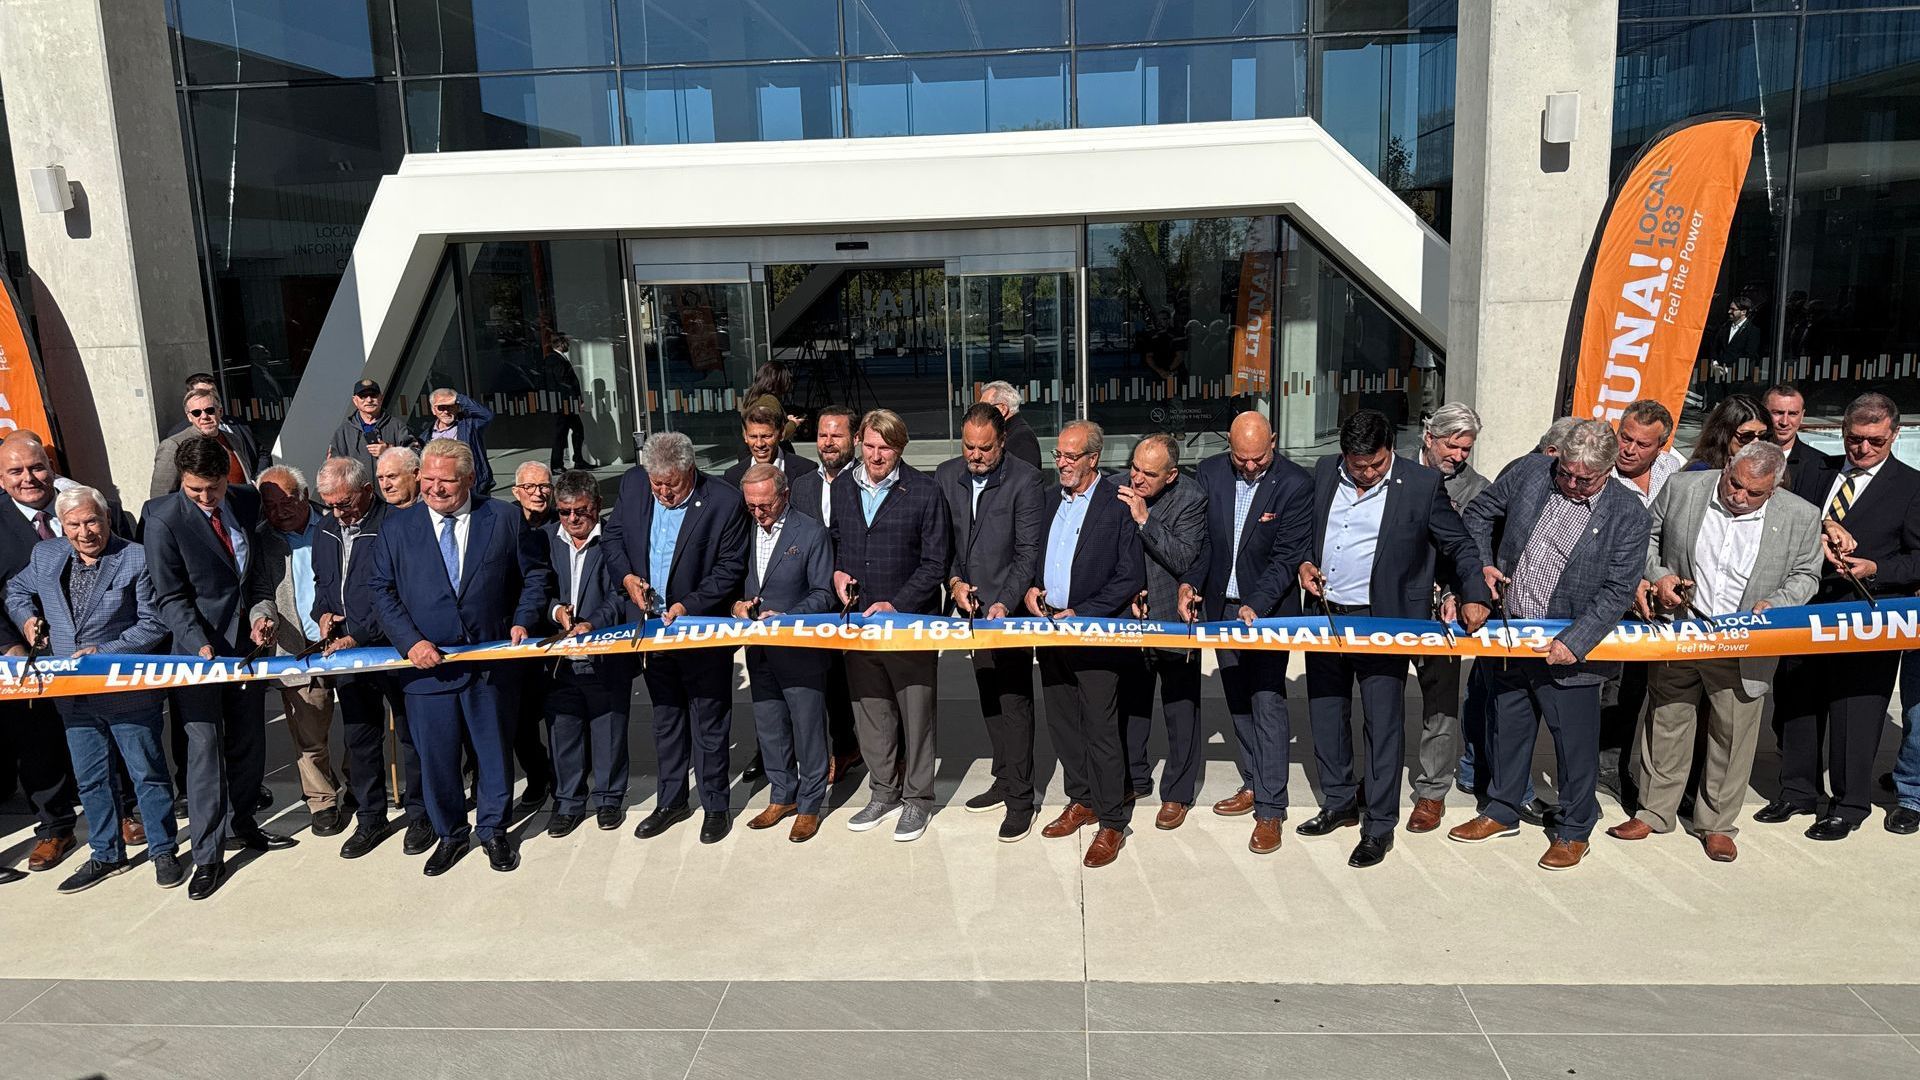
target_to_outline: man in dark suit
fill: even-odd
[[[994,381],[982,385],[977,401],[993,405],[1005,420],[1006,452],[1016,459],[1030,464],[1037,470],[1042,468],[1042,455],[1037,436],[1024,417],[1019,415],[1025,396],[1006,381]]]
[[[1133,797],[1151,794],[1152,782],[1148,746],[1156,681],[1159,685],[1168,749],[1161,780],[1162,805],[1155,818],[1156,827],[1167,831],[1181,826],[1197,795],[1202,766],[1200,649],[1153,649],[1138,662],[1128,658],[1121,666],[1120,703]],[[1133,449],[1127,483],[1118,491],[1140,533],[1144,556],[1147,602],[1135,615],[1163,620],[1177,618],[1179,581],[1208,561],[1207,500],[1198,481],[1181,478],[1179,466],[1180,441],[1164,433],[1145,436]]]
[[[1900,652],[1834,652],[1785,658],[1776,673],[1775,725],[1781,748],[1780,795],[1755,815],[1756,822],[1781,823],[1796,815],[1819,812],[1822,745],[1825,741],[1831,795],[1826,812],[1807,829],[1808,838],[1827,841],[1844,839],[1868,817],[1873,793],[1872,770],[1900,662]],[[1814,503],[1826,520],[1842,526],[1855,545],[1850,555],[1829,549],[1827,565],[1813,604],[1853,600],[1857,583],[1875,596],[1910,596],[1920,584],[1920,473],[1892,456],[1900,425],[1900,409],[1885,395],[1869,392],[1854,399],[1843,416],[1844,460]]]
[[[549,837],[564,837],[578,827],[591,800],[598,828],[610,832],[622,823],[629,779],[629,709],[634,671],[630,656],[616,653],[559,659],[543,700],[551,744],[555,807],[547,830]],[[541,531],[556,573],[557,587],[551,610],[553,623],[572,636],[619,624],[624,599],[607,566],[597,481],[593,474],[579,470],[564,473],[555,481],[553,496],[559,519]]]
[[[756,730],[771,790],[768,807],[749,822],[749,829],[769,829],[791,814],[796,817],[788,839],[799,844],[817,834],[827,787],[828,749],[824,691],[829,652],[823,650],[748,646],[746,656]],[[746,508],[753,521],[751,554],[746,565],[745,598],[734,603],[732,613],[737,619],[826,613],[833,608],[831,539],[826,529],[804,514],[791,513],[786,474],[772,464],[757,463],[745,473],[741,487]]]
[[[1781,383],[1768,388],[1762,396],[1761,404],[1769,418],[1769,438],[1785,452],[1787,459],[1787,472],[1781,487],[1824,510],[1823,500],[1837,470],[1834,458],[1810,446],[1799,438],[1805,411],[1805,401],[1802,392],[1792,383]]]
[[[827,526],[831,524],[832,483],[854,459],[853,429],[858,419],[851,410],[841,406],[830,406],[820,410],[815,419],[818,467],[789,478],[790,505],[797,511]],[[835,650],[832,654],[827,677],[827,719],[830,744],[829,785],[848,774],[861,763],[843,654]]]
[[[622,478],[616,504],[603,527],[603,546],[610,571],[630,604],[624,619],[640,622],[651,607],[668,624],[684,615],[725,617],[741,594],[748,548],[748,521],[738,489],[699,473],[692,443],[683,432],[660,432],[649,437],[641,448],[640,463]],[[653,731],[660,771],[656,808],[637,825],[635,836],[648,840],[689,816],[688,770],[697,777],[703,812],[700,842],[716,843],[729,832],[729,741],[731,730],[732,656],[726,648],[695,648],[651,654],[644,663],[644,677],[652,705]]]
[[[156,500],[180,488],[181,479],[174,462],[180,447],[189,440],[202,437],[214,438],[229,455],[228,470],[222,475],[232,484],[253,484],[260,472],[272,463],[271,456],[260,451],[250,431],[243,425],[236,425],[225,420],[218,395],[212,388],[188,389],[182,403],[188,425],[160,442],[157,448],[149,497]]]
[[[37,872],[55,867],[75,848],[78,794],[63,722],[51,702],[28,699],[0,704],[0,753],[6,754],[35,818],[35,843],[29,854],[28,868]],[[51,465],[42,443],[30,433],[15,431],[0,442],[0,489],[4,489],[11,508],[0,508],[0,587],[28,566],[33,548],[39,541],[63,535],[54,508],[57,494]],[[8,621],[0,618],[0,651],[27,644]]]
[[[962,455],[940,464],[933,478],[945,498],[951,523],[950,562],[945,584],[954,604],[963,615],[996,619],[1020,613],[1026,589],[1034,579],[1043,528],[1040,472],[1006,453],[1003,418],[992,405],[977,402],[962,416]],[[993,785],[964,804],[970,812],[986,812],[1005,805],[1000,840],[1011,843],[1027,835],[1034,812],[1033,649],[975,649],[972,660],[982,713],[992,750]]]
[[[427,877],[446,873],[468,849],[470,831],[465,809],[461,757],[463,740],[474,755],[476,811],[472,829],[494,870],[508,873],[519,865],[519,855],[506,831],[511,800],[511,745],[517,674],[511,664],[446,663],[440,647],[507,640],[518,644],[541,619],[554,580],[540,536],[521,528],[514,508],[475,494],[475,457],[465,442],[436,438],[422,450],[422,502],[390,514],[375,543],[367,583],[381,629],[415,669],[402,675],[408,715],[420,760],[426,808],[440,842],[423,869]]]
[[[1468,506],[1463,518],[1479,549],[1486,587],[1512,618],[1571,620],[1555,638],[1493,664],[1483,661],[1489,698],[1490,798],[1479,816],[1449,831],[1450,839],[1471,844],[1517,834],[1539,727],[1543,719],[1554,737],[1560,798],[1557,816],[1547,820],[1550,846],[1538,863],[1545,870],[1568,870],[1582,862],[1600,809],[1595,796],[1599,765],[1601,688],[1618,664],[1585,662],[1586,655],[1610,632],[1634,600],[1647,555],[1650,516],[1634,490],[1608,479],[1618,453],[1618,437],[1605,421],[1579,421],[1558,441],[1558,456],[1536,455],[1516,464]]]
[[[833,481],[832,532],[835,550],[835,589],[842,604],[853,604],[855,587],[862,614],[935,612],[948,563],[951,526],[945,500],[933,479],[901,461],[909,439],[905,422],[890,410],[876,409],[863,416],[860,434],[861,463]],[[847,822],[851,831],[867,831],[898,814],[893,839],[904,843],[923,836],[931,815],[934,792],[937,653],[929,651],[848,652],[846,660],[861,753],[870,771],[871,802]]]
[[[335,457],[323,464],[314,484],[327,513],[321,518],[313,546],[315,582],[314,618],[321,628],[327,654],[345,648],[385,646],[388,642],[379,625],[367,579],[380,532],[394,509],[376,497],[370,467],[359,458]],[[341,857],[354,860],[370,852],[387,835],[388,775],[385,746],[387,708],[391,707],[405,782],[404,801],[407,826],[402,848],[409,855],[423,854],[434,845],[435,835],[425,807],[418,756],[407,726],[404,695],[392,673],[376,672],[333,677],[348,759],[347,780],[357,802],[355,830],[341,846]]]
[[[819,466],[811,460],[788,453],[781,447],[780,438],[786,419],[766,406],[755,406],[745,413],[743,419],[743,443],[747,454],[722,476],[725,481],[736,488],[740,487],[745,474],[753,464],[767,464],[784,473],[790,485],[805,473],[817,471]]]
[[[212,436],[195,436],[180,443],[173,463],[179,476],[179,491],[148,502],[142,513],[144,547],[161,620],[169,627],[176,655],[237,658],[272,640],[274,624],[260,609],[270,609],[271,589],[263,560],[256,558],[262,522],[259,495],[249,487],[229,487],[229,448]],[[256,822],[264,764],[263,686],[259,681],[181,688],[172,695],[187,737],[187,795],[194,869],[188,896],[203,900],[218,888],[225,875],[223,853],[229,841],[260,851],[291,847],[296,841],[261,829]]]
[[[1272,427],[1260,413],[1249,411],[1236,416],[1229,430],[1229,451],[1203,462],[1195,474],[1208,503],[1209,558],[1183,578],[1180,590],[1180,617],[1217,621],[1251,605],[1256,617],[1295,615],[1300,611],[1297,589],[1272,588],[1259,606],[1247,604],[1265,575],[1277,582],[1290,582],[1309,553],[1313,518],[1312,480],[1302,468],[1276,455]],[[1216,655],[1223,690],[1240,747],[1241,790],[1214,805],[1214,813],[1224,816],[1255,815],[1249,850],[1262,855],[1278,850],[1287,804],[1290,726],[1285,690],[1288,653],[1279,651],[1221,649]]]
[[[1391,421],[1377,410],[1359,410],[1340,425],[1340,454],[1321,457],[1315,471],[1315,523],[1311,558],[1297,569],[1298,586],[1323,609],[1334,633],[1333,618],[1431,619],[1437,556],[1446,560],[1450,579],[1461,583],[1461,620],[1468,633],[1478,630],[1490,612],[1479,553],[1446,492],[1442,473],[1393,454]],[[1321,811],[1296,828],[1301,835],[1316,836],[1362,821],[1355,780],[1351,704],[1356,681],[1362,697],[1367,748],[1365,827],[1348,864],[1359,868],[1377,865],[1391,848],[1399,814],[1404,745],[1404,703],[1409,664],[1405,656],[1359,655],[1336,651],[1310,653],[1306,658],[1309,706],[1322,795]]]
[[[1092,421],[1076,420],[1063,427],[1054,456],[1060,482],[1048,494],[1044,507],[1047,523],[1040,562],[1025,597],[1024,609],[1035,616],[1127,618],[1134,598],[1147,586],[1140,532],[1115,484],[1101,481],[1098,468],[1103,439],[1102,429]],[[1130,649],[1071,646],[1038,649],[1050,733],[1064,771],[1069,804],[1042,832],[1049,839],[1070,836],[1089,823],[1100,825],[1084,856],[1083,865],[1095,869],[1112,863],[1123,845],[1131,813],[1126,752],[1120,728],[1119,669]]]

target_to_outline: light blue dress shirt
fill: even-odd
[[[1076,496],[1064,491],[1051,523],[1047,539],[1043,577],[1046,602],[1057,608],[1066,608],[1071,594],[1072,565],[1080,533],[1094,493],[1100,485],[1097,479],[1087,490]]]
[[[1390,463],[1386,475],[1363,493],[1355,484],[1342,461],[1336,468],[1336,484],[1322,541],[1322,562],[1320,568],[1326,579],[1325,596],[1332,603],[1350,606],[1371,605],[1370,586],[1387,492],[1392,482]]]
[[[290,548],[290,572],[299,622],[307,640],[318,641],[322,636],[320,628],[311,616],[316,594],[313,555],[314,539],[318,529],[317,515],[309,513],[307,527],[300,533],[281,533]]]
[[[871,526],[879,508],[899,476],[898,465],[878,482],[871,481],[864,466],[855,466],[854,479],[859,492],[863,514],[867,525]]]
[[[649,551],[648,582],[664,604],[672,603],[667,594],[668,582],[680,533],[691,499],[690,495],[677,506],[669,508],[655,500],[649,538]]]
[[[1226,597],[1236,599],[1243,597],[1237,579],[1238,557],[1253,499],[1265,474],[1265,469],[1250,482],[1235,475],[1235,503],[1233,540],[1229,558],[1229,577],[1226,588]]]
[[[235,564],[239,577],[244,581],[249,566],[250,546],[245,531],[237,525],[232,500],[224,500],[221,507],[222,520],[232,544]],[[195,504],[208,520],[211,529],[211,512]]]

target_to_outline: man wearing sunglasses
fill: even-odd
[[[225,477],[227,483],[247,485],[255,483],[260,471],[272,463],[270,456],[261,454],[250,432],[244,427],[226,422],[216,390],[208,387],[198,387],[187,391],[183,398],[183,410],[188,425],[160,443],[156,451],[149,498],[158,499],[180,489],[180,473],[174,461],[183,444],[200,437],[212,437],[228,453],[229,461]]]
[[[1483,660],[1489,696],[1490,796],[1480,815],[1450,831],[1450,839],[1469,844],[1517,834],[1539,726],[1544,719],[1554,738],[1560,795],[1559,814],[1548,821],[1550,845],[1538,864],[1548,870],[1570,870],[1582,861],[1599,814],[1596,792],[1601,686],[1616,665],[1583,660],[1633,604],[1647,556],[1650,515],[1626,486],[1609,479],[1620,448],[1614,430],[1602,420],[1577,422],[1557,443],[1557,456],[1534,456],[1517,463],[1466,508],[1463,520],[1479,548],[1486,586],[1514,619],[1562,619],[1570,624],[1543,644],[1513,647],[1500,661]]]
[[[473,495],[484,499],[491,494],[494,477],[486,450],[485,432],[496,416],[492,411],[477,401],[451,388],[443,387],[431,392],[429,399],[430,415],[415,437],[422,444],[437,439],[448,438],[464,443],[471,451],[475,464]]]

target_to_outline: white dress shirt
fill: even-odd
[[[444,515],[428,507],[435,545],[434,552],[436,558],[440,557],[440,537],[444,528],[444,523],[450,516],[454,523],[454,532],[458,559],[459,579],[464,580],[465,563],[471,519],[472,503],[470,498],[450,515]]]
[[[13,504],[32,527],[36,517],[43,512],[47,514],[47,524],[54,537],[64,537],[64,531],[59,518],[52,513],[54,504],[50,502],[44,510],[32,507],[13,499]]]
[[[1848,470],[1854,468],[1850,462],[1843,458],[1840,468],[1830,485],[1826,498],[1818,508],[1823,518],[1827,515],[1844,482]],[[1878,463],[1853,478],[1853,496],[1852,505],[1856,506],[1872,480],[1891,457],[1891,453]]]
[[[787,516],[784,511],[769,529],[761,527],[756,523],[754,526],[756,578],[763,586],[768,565],[778,549],[778,543]]]
[[[820,507],[822,524],[830,527],[832,514],[832,484],[835,477],[827,475],[824,466],[821,470],[822,483],[821,500]]]
[[[586,559],[589,552],[601,535],[601,527],[598,523],[584,540],[577,541],[561,527],[560,534],[566,544],[569,569],[568,594],[564,606],[570,609],[577,619],[580,595],[585,574]],[[551,615],[557,623],[560,605],[556,604]],[[456,524],[456,537],[459,528]]]
[[[1710,498],[1693,550],[1696,587],[1693,604],[1701,613],[1710,616],[1732,614],[1741,610],[1741,602],[1765,534],[1766,504],[1743,515],[1736,515],[1722,503],[1717,492]]]

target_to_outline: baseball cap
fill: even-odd
[[[369,379],[364,379],[359,381],[354,385],[352,393],[354,397],[363,396],[381,396],[381,388],[376,381]]]

